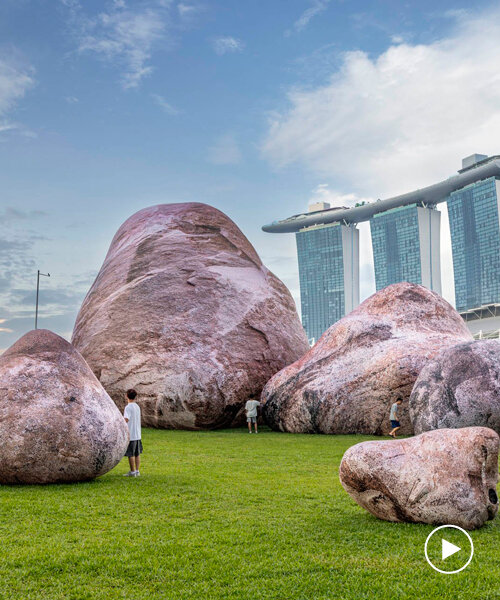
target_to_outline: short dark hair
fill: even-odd
[[[137,392],[133,389],[128,389],[126,393],[128,399],[133,400],[136,398],[137,394]]]
[[[401,401],[399,402],[403,402],[403,398],[401,397],[397,397],[396,402]]]

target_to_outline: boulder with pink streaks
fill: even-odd
[[[396,522],[439,524],[451,524],[468,529],[475,529],[496,516],[498,509],[498,499],[497,495],[499,438],[497,432],[480,426],[460,429],[444,429],[427,432],[412,438],[392,441],[369,441],[358,444],[348,449],[344,455],[339,470],[340,481],[347,492],[359,505],[380,519]]]
[[[79,312],[73,334],[73,341],[115,402],[121,409],[127,388],[136,388],[144,425],[166,428],[197,429],[217,428],[241,423],[244,404],[249,399],[259,398],[264,385],[273,374],[308,351],[307,339],[289,291],[262,263],[255,250],[237,226],[219,210],[201,203],[157,205],[140,211],[128,219],[116,233],[102,267]]]
[[[391,431],[389,416],[391,404],[399,397],[404,398],[400,410],[401,433],[409,434],[413,431],[408,412],[408,400],[413,386],[422,368],[442,349],[472,339],[471,335],[457,311],[440,296],[419,285],[405,282],[391,285],[371,296],[352,312],[330,327],[307,354],[275,375],[266,385],[262,395],[264,418],[273,429],[298,433],[350,434],[355,433],[382,435]]]
[[[2,459],[0,463],[0,483],[38,484],[82,481],[92,479],[109,471],[123,458],[129,439],[128,429],[122,415],[79,353],[66,340],[47,330],[34,330],[23,336],[0,357],[0,438],[2,442]]]
[[[500,434],[500,343],[496,340],[478,340],[457,345],[442,351],[423,368],[413,389],[410,399],[410,416],[416,433],[441,428],[457,428],[475,426],[483,426],[491,428]]]

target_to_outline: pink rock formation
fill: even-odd
[[[493,519],[499,509],[497,493],[499,436],[492,430],[481,426],[461,429],[444,429],[427,432],[413,438],[391,441],[371,441],[358,444],[348,449],[344,455],[339,470],[340,481],[347,492],[358,504],[380,519],[391,521],[437,524],[452,524],[468,529],[480,528],[487,520]]]
[[[400,409],[401,433],[412,433],[412,426],[408,414],[408,399],[417,376],[428,361],[443,348],[473,339],[459,315],[443,298],[421,286],[409,283],[397,283],[389,286],[370,297],[349,314],[328,329],[313,348],[303,357],[278,373],[268,382],[263,391],[264,417],[271,428],[289,432],[341,434],[358,433],[381,435],[390,432],[389,412],[391,404],[401,395],[404,401]]]
[[[206,429],[228,426],[241,422],[241,411],[247,399],[259,397],[263,386],[272,375],[307,351],[307,339],[299,320],[292,297],[284,285],[263,264],[252,246],[234,223],[217,209],[201,203],[156,205],[140,211],[128,219],[117,232],[101,269],[79,312],[73,335],[73,342],[119,407],[123,406],[125,390],[134,387],[137,391],[144,425],[167,428]]]
[[[28,332],[0,357],[0,436],[2,447],[0,466],[0,482],[37,484],[88,480],[103,474],[112,469],[123,458],[128,442],[128,429],[122,416],[114,404],[81,356],[67,341],[46,329]]]
[[[410,399],[410,416],[416,433],[439,428],[457,428],[473,426],[483,426],[491,428],[500,434],[500,343],[496,340],[480,340],[457,345],[442,351],[423,368],[415,384]]]

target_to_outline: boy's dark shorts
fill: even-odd
[[[397,420],[391,420],[391,424],[392,428],[400,427],[400,422]]]
[[[138,456],[142,453],[143,449],[142,442],[141,440],[133,440],[135,441],[130,441],[127,449],[125,455],[127,457],[133,457]]]

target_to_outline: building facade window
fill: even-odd
[[[477,308],[483,305],[500,302],[500,232],[496,178],[489,178],[452,193],[447,201],[452,247],[455,287],[456,309],[461,311]]]
[[[300,286],[302,322],[309,339],[313,338],[317,341],[324,331],[343,316],[345,307],[344,286],[344,274],[342,236],[341,226],[337,223],[330,226],[318,227],[302,231],[296,232]]]
[[[390,210],[373,216],[370,220],[376,287],[377,291],[391,284],[404,281],[421,284],[422,280],[420,252],[418,214],[416,205],[411,205]]]

